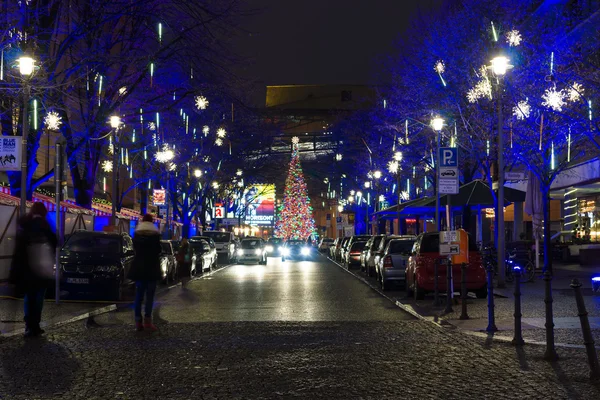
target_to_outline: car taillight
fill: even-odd
[[[393,267],[392,260],[390,256],[386,256],[384,259],[383,263],[383,267],[386,268],[391,268]]]
[[[351,255],[355,256],[360,255],[360,252],[356,251],[352,252],[350,252],[350,256]]]

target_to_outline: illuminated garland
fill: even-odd
[[[284,199],[275,228],[275,236],[285,239],[307,239],[315,230],[315,224],[304,178],[296,145],[294,147],[284,190]]]

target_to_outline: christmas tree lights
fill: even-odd
[[[315,224],[312,211],[302,170],[299,157],[297,141],[294,141],[291,162],[290,160],[289,170],[285,185],[283,206],[280,212],[278,220],[275,227],[275,235],[286,240],[291,239],[307,239],[315,230]]]

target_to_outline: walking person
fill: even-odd
[[[160,232],[153,222],[153,215],[146,214],[136,228],[133,240],[135,255],[133,263],[128,276],[132,280],[136,282],[136,293],[134,306],[135,326],[137,331],[147,330],[152,331],[157,331],[156,327],[152,322],[152,313],[155,293],[157,284],[162,278],[160,266],[160,255],[161,251],[160,236]],[[142,320],[142,303],[145,297],[144,316]]]
[[[45,333],[40,326],[45,295],[47,288],[51,286],[54,278],[55,254],[58,240],[46,218],[47,210],[43,203],[35,201],[28,214],[19,219],[9,281],[17,287],[17,291],[24,293],[24,319],[26,326],[25,337],[34,337]]]

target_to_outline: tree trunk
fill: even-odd
[[[551,226],[550,215],[550,202],[549,191],[550,185],[540,184],[542,185],[541,189],[543,197],[543,230],[544,236],[543,240],[544,258],[544,262],[543,271],[549,271],[552,275],[552,251],[551,234],[550,230]]]

